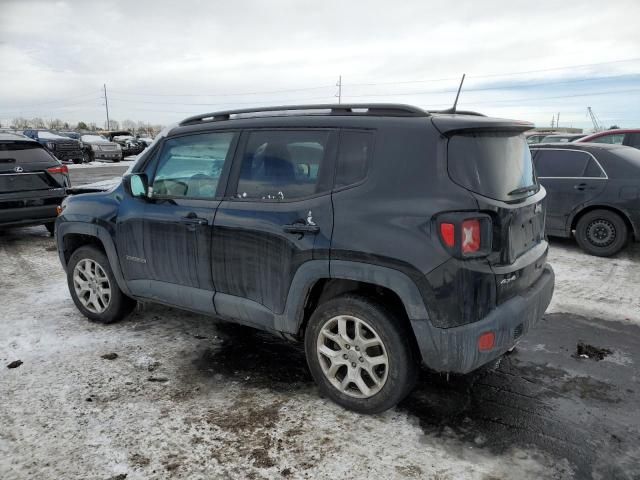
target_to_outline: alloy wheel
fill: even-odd
[[[78,262],[75,267],[73,273],[73,283],[76,295],[83,306],[92,313],[102,313],[108,308],[111,298],[111,286],[108,278],[103,268],[95,260],[89,259],[83,259]]]
[[[378,393],[385,385],[389,370],[389,357],[386,349],[380,337],[372,327],[365,321],[357,317],[346,315],[338,315],[325,322],[318,335],[317,342],[317,355],[322,371],[331,384],[342,393],[357,398],[368,398]]]

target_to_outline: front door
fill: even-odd
[[[142,296],[192,310],[214,314],[213,297],[215,286],[212,276],[211,239],[216,210],[220,202],[219,196],[221,188],[219,183],[224,167],[233,155],[238,133],[230,131],[186,135],[166,140],[157,158],[148,169],[150,188],[149,198],[144,205],[142,258],[137,261],[145,272],[144,281],[133,282],[132,290],[138,287],[144,292],[136,292]]]
[[[534,162],[539,180],[547,191],[546,204],[547,208],[546,229],[549,234],[563,235],[568,233],[568,220],[573,212],[580,206],[594,198],[601,193],[605,186],[607,177],[597,161],[590,153],[576,150],[560,149],[539,149],[534,151]]]
[[[306,129],[302,130],[257,130],[244,133],[230,179],[226,198],[219,206],[214,225],[213,246],[214,277],[216,285],[216,307],[222,313],[229,311],[242,318],[243,311],[249,316],[256,312],[267,312],[267,315],[240,319],[260,327],[261,318],[269,318],[268,312],[283,313],[292,279],[301,265],[311,260],[325,261],[327,274],[329,267],[329,251],[333,225],[331,195],[336,147],[336,132],[328,129]]]

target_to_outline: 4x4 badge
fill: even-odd
[[[22,173],[24,171],[23,168],[23,167],[18,166],[14,168],[14,171],[17,173]]]

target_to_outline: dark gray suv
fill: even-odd
[[[309,368],[323,392],[342,406],[368,414],[391,408],[411,391],[420,364],[441,372],[469,372],[505,353],[541,318],[552,297],[555,275],[546,262],[548,245],[544,238],[544,189],[538,184],[523,132],[532,127],[528,123],[490,118],[474,113],[427,112],[411,106],[380,104],[293,106],[211,113],[186,119],[148,149],[118,187],[110,191],[68,197],[56,225],[59,256],[67,272],[70,292],[78,308],[90,319],[107,323],[123,318],[138,301],[157,302],[264,329],[287,339],[304,341]]]

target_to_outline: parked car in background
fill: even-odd
[[[154,141],[154,139],[150,137],[138,137],[138,141],[144,143],[147,147],[151,145]]]
[[[526,140],[528,144],[536,144],[541,142],[543,138],[551,134],[547,133],[530,133],[532,134],[525,135]]]
[[[543,137],[539,143],[568,143],[576,141],[584,137],[586,134],[551,134]]]
[[[68,196],[56,224],[57,247],[72,299],[85,317],[105,324],[121,319],[134,309],[137,300],[157,302],[249,325],[304,343],[308,365],[323,394],[347,408],[364,413],[378,413],[395,405],[411,392],[421,363],[437,371],[467,373],[501,356],[539,322],[552,298],[555,274],[546,262],[549,247],[544,236],[545,192],[535,177],[530,151],[523,134],[532,124],[467,113],[428,112],[407,105],[363,105],[288,106],[212,113],[187,118],[142,154],[129,174],[111,191]]]
[[[123,157],[131,156],[140,154],[147,147],[146,143],[137,140],[135,136],[131,135],[113,135],[113,140],[121,145]]]
[[[570,237],[573,233],[581,248],[592,255],[605,256],[614,255],[624,247],[629,239],[640,240],[640,151],[624,146],[576,142],[566,145],[553,144],[530,146],[538,178],[547,191],[547,208],[546,233],[551,236]]]
[[[11,227],[43,224],[52,234],[57,213],[57,208],[66,196],[66,190],[70,185],[67,167],[54,157],[49,150],[33,139],[21,135],[9,133],[0,133],[0,229]]]
[[[81,139],[85,147],[85,156],[86,161],[91,162],[95,160],[109,160],[113,162],[120,162],[123,158],[121,146],[118,143],[110,141],[101,135],[95,134],[86,134],[81,136]]]
[[[587,136],[580,139],[579,142],[583,143],[587,142],[594,143],[599,143],[623,145],[632,147],[640,150],[640,129],[616,129],[595,133]]]
[[[26,136],[35,140],[46,148],[60,161],[69,161],[78,164],[83,162],[83,155],[80,141],[48,131],[44,130],[28,129],[23,132]]]

